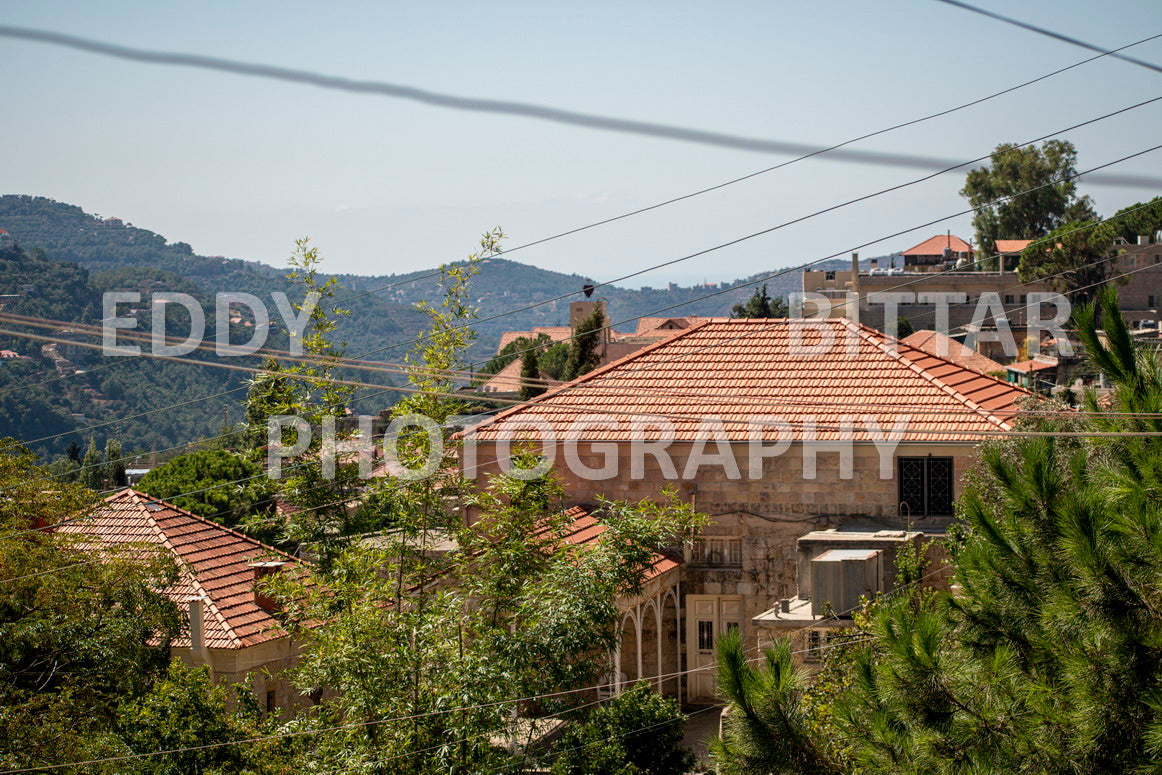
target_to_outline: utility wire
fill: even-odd
[[[1025,22],[957,0],[935,0],[943,3],[1037,33],[1066,43],[1093,51],[1100,52],[1153,71],[1162,73],[1162,66],[1113,51],[1107,51],[1101,47],[1095,45],[1031,23]]]
[[[0,36],[54,45],[125,60],[163,65],[191,67],[302,84],[348,92],[404,99],[443,108],[525,117],[586,128],[681,141],[737,150],[779,154],[818,154],[823,148],[801,143],[767,139],[580,112],[529,103],[459,96],[381,81],[354,79],[297,69],[194,54],[141,49],[46,30],[0,24]],[[838,148],[829,152],[837,160],[926,169],[937,169],[949,165],[948,160],[917,155]],[[1142,185],[1153,188],[1162,185],[1162,180],[1140,176],[1121,176],[1116,185]]]

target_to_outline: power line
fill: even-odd
[[[824,148],[800,143],[745,136],[659,123],[592,114],[529,103],[452,95],[389,82],[346,78],[306,70],[254,63],[204,55],[141,49],[45,30],[0,24],[0,36],[60,46],[125,60],[162,65],[190,67],[309,85],[327,89],[408,100],[434,106],[466,111],[518,116],[591,129],[674,140],[737,150],[779,154],[819,154]],[[949,165],[948,160],[916,155],[837,148],[829,152],[837,160],[935,170]],[[1152,188],[1162,185],[1162,179],[1126,175],[1116,185],[1141,185]]]
[[[1049,37],[1066,43],[1093,51],[1100,52],[1162,74],[1162,66],[1113,51],[1107,51],[1103,48],[1031,23],[1025,22],[957,0],[937,0],[937,1],[981,15]]]

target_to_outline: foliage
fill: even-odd
[[[1092,298],[1111,273],[1112,267],[1109,259],[1113,257],[1112,244],[1115,234],[1110,223],[1095,221],[1071,221],[1050,232],[1044,241],[1033,243],[1022,252],[1018,269],[1020,281],[1028,283],[1043,278],[1047,278],[1051,287],[1061,292],[1073,292],[1073,298],[1082,301]]]
[[[269,483],[266,479],[260,465],[224,450],[200,450],[181,455],[150,471],[137,485],[137,489],[158,498],[169,500],[181,508],[229,527],[237,526],[245,517],[256,514],[269,518],[273,510]]]
[[[552,340],[547,334],[539,333],[534,337],[519,337],[508,343],[490,360],[483,366],[478,369],[477,373],[481,375],[489,375],[498,373],[529,349],[550,344]]]
[[[961,193],[973,207],[978,258],[992,257],[996,252],[996,239],[1037,239],[1068,222],[1096,218],[1090,198],[1076,196],[1076,150],[1070,141],[1050,140],[1039,145],[1019,146],[1007,143],[1000,144],[991,154],[989,166],[969,171]]]
[[[593,370],[600,362],[600,354],[599,347],[604,337],[605,321],[601,306],[595,306],[592,313],[578,325],[570,342],[567,359],[561,379],[570,381]]]
[[[8,440],[0,443],[0,486],[6,496],[0,500],[0,768],[33,767],[122,753],[113,725],[120,702],[143,694],[170,661],[168,642],[181,628],[177,607],[158,591],[176,580],[176,569],[168,556],[147,547],[101,547],[99,554],[76,537],[40,529],[93,507],[93,494],[76,485],[44,485],[44,471],[35,466],[32,454]]]
[[[788,314],[788,308],[782,297],[771,298],[767,291],[766,284],[755,290],[752,296],[744,303],[735,304],[731,313],[731,318],[785,318]]]
[[[897,333],[896,332],[897,338],[902,339],[914,333],[915,329],[910,319],[903,316],[899,316],[896,321]]]
[[[151,753],[193,748],[198,749],[143,757],[133,763],[133,772],[143,775],[166,775],[170,773],[254,773],[278,771],[287,764],[287,754],[274,745],[239,744],[221,745],[235,741],[248,740],[271,730],[260,714],[245,682],[229,689],[226,685],[215,685],[206,667],[189,667],[176,658],[146,694],[122,702],[117,718],[117,732],[132,753]]]
[[[1121,236],[1129,243],[1136,244],[1138,236],[1147,235],[1152,237],[1162,230],[1162,196],[1151,199],[1148,203],[1135,203],[1119,210],[1108,221],[1116,228],[1117,236]]]
[[[533,349],[528,349],[521,355],[520,388],[519,396],[521,400],[528,400],[545,392],[546,388],[543,384],[538,384],[541,379],[541,373],[538,366],[538,352]]]
[[[686,719],[675,700],[656,694],[646,682],[639,682],[606,704],[594,708],[585,713],[580,720],[573,722],[553,746],[558,756],[551,769],[552,775],[680,775],[690,771],[696,761],[692,752],[683,747],[683,725]]]

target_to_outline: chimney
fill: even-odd
[[[278,609],[277,603],[262,587],[262,581],[268,577],[280,571],[287,563],[281,560],[257,560],[247,563],[253,572],[254,602],[261,608],[269,613],[275,613]]]
[[[202,663],[209,664],[209,654],[205,639],[204,614],[204,600],[200,596],[188,600],[189,626],[192,658],[195,664]]]
[[[870,270],[874,270],[878,268],[878,259],[873,257],[870,261]]]

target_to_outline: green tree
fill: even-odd
[[[658,695],[644,682],[638,682],[607,704],[593,708],[570,725],[553,746],[558,756],[551,769],[552,775],[683,775],[693,768],[695,761],[693,753],[683,746],[684,723],[686,719],[675,700]]]
[[[1132,244],[1136,244],[1138,237],[1143,235],[1154,236],[1162,229],[1162,196],[1158,196],[1146,203],[1137,203],[1121,209],[1110,218],[1109,222],[1116,230],[1117,235],[1122,237]]]
[[[897,327],[897,338],[902,339],[911,335],[915,330],[913,325],[910,319],[903,316],[899,316],[896,323]]]
[[[735,304],[731,314],[731,318],[785,318],[788,314],[788,308],[782,297],[770,298],[765,283],[760,289],[756,289],[746,303]]]
[[[206,667],[189,667],[176,658],[145,694],[123,701],[118,711],[117,732],[132,753],[148,754],[179,749],[195,749],[143,757],[134,763],[131,771],[145,775],[167,775],[171,773],[253,773],[286,771],[287,756],[277,744],[221,744],[250,739],[276,730],[265,724],[245,682],[234,687],[214,683]]]
[[[139,546],[103,546],[99,554],[81,538],[44,529],[94,507],[94,494],[76,485],[45,486],[45,472],[34,464],[35,456],[9,439],[0,443],[0,487],[6,495],[0,502],[0,767],[8,769],[40,767],[125,753],[114,726],[120,702],[144,694],[170,661],[169,642],[181,630],[178,608],[159,591],[177,582],[177,570],[169,556],[154,548]]]
[[[600,306],[595,306],[593,312],[577,326],[569,346],[568,356],[561,379],[566,381],[575,379],[593,370],[600,362],[599,348],[604,333],[605,323],[604,315]]]
[[[528,400],[545,392],[546,387],[539,383],[541,376],[538,364],[539,358],[536,349],[529,348],[521,356],[520,388],[519,397],[523,400]]]
[[[115,488],[125,487],[128,483],[126,473],[126,468],[121,443],[115,439],[109,438],[106,443],[104,454],[105,465],[103,475],[106,487]]]
[[[969,171],[961,193],[974,209],[973,225],[976,232],[977,256],[983,260],[996,254],[996,239],[1037,239],[1068,222],[1096,219],[1092,201],[1086,196],[1078,197],[1076,193],[1076,150],[1070,141],[1050,140],[1039,145],[1019,146],[1007,143],[999,145],[991,154],[989,166]],[[986,266],[982,268],[996,268],[995,264]],[[995,200],[1012,197],[1000,202]]]
[[[552,340],[548,335],[541,333],[533,337],[519,337],[505,345],[497,354],[478,370],[477,374],[484,375],[496,374],[523,354],[526,350],[540,346],[548,346]]]
[[[1092,298],[1111,274],[1113,250],[1114,229],[1108,222],[1094,221],[1071,221],[1050,232],[1044,241],[1033,243],[1022,252],[1018,269],[1020,281],[1028,283],[1046,277],[1052,287],[1061,292],[1071,292],[1076,300],[1082,301]]]
[[[137,489],[158,498],[170,500],[176,505],[193,513],[230,527],[236,526],[248,516],[257,515],[269,519],[273,511],[270,483],[258,464],[224,450],[199,450],[178,456],[149,472],[137,485]]]
[[[93,490],[102,490],[105,479],[105,468],[103,458],[94,438],[90,437],[88,446],[81,465],[81,481],[87,487]]]

